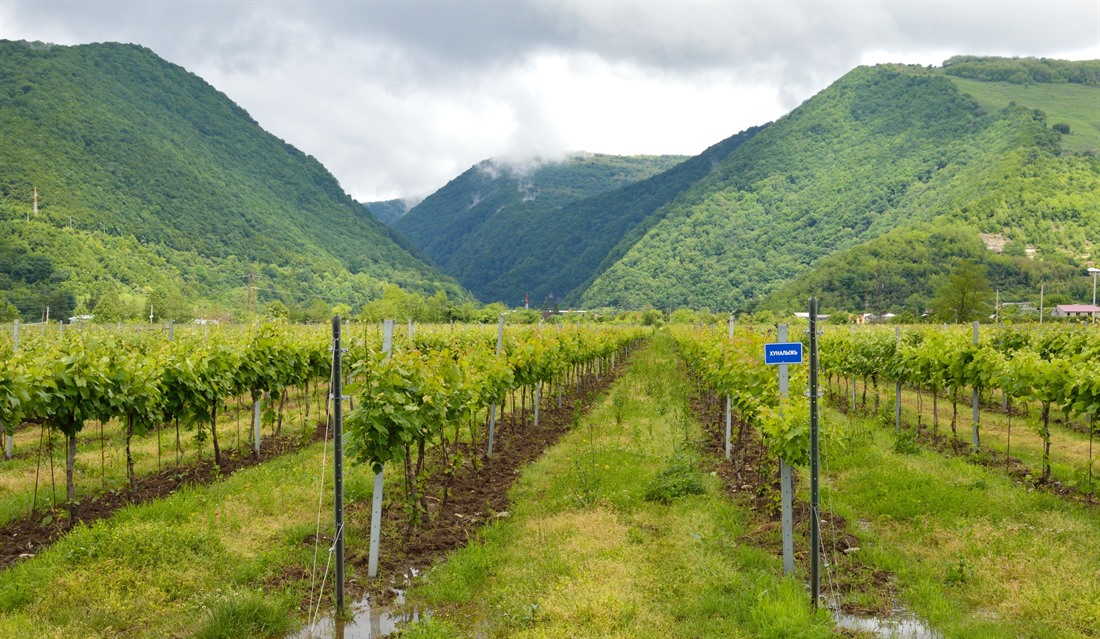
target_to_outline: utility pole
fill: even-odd
[[[257,304],[254,277],[254,271],[250,270],[248,276],[248,292],[247,303],[248,307],[253,313],[257,313]]]
[[[1092,314],[1092,322],[1095,324],[1097,320],[1097,313],[1096,309],[1097,301],[1097,276],[1100,275],[1100,268],[1091,267],[1087,270],[1092,276],[1093,281],[1092,286],[1092,305],[1094,308]]]

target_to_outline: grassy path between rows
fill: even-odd
[[[730,498],[718,477],[699,472],[717,461],[700,459],[702,430],[688,406],[689,393],[670,341],[659,336],[596,408],[524,475],[514,491],[511,516],[488,527],[479,542],[455,553],[409,594],[410,604],[434,616],[405,629],[402,639],[440,639],[446,637],[801,637],[838,636],[827,613],[809,614],[804,546],[807,531],[796,529],[799,579],[781,579],[778,524],[740,498]],[[892,428],[881,428],[872,418],[850,417],[828,409],[823,416],[823,509],[847,521],[847,532],[823,528],[827,560],[823,582],[824,594],[842,601],[873,602],[883,597],[926,622],[940,638],[1080,638],[1100,636],[1100,510],[1019,485],[1000,472],[909,445],[898,446]],[[855,569],[889,575],[887,585],[866,584],[867,592],[830,593],[830,584],[846,582],[836,571]],[[854,533],[860,546],[851,555],[837,551],[837,536]],[[798,486],[803,501],[808,482],[803,471]]]
[[[486,528],[481,541],[457,552],[410,594],[411,603],[435,611],[430,621],[407,628],[402,637],[504,637],[527,638],[576,637],[822,637],[834,634],[827,613],[811,614],[803,583],[779,577],[782,563],[774,555],[738,542],[751,526],[752,515],[724,495],[716,477],[699,472],[700,427],[689,411],[689,394],[670,339],[659,336],[652,346],[637,354],[630,370],[615,383],[607,397],[538,462],[528,468],[513,492],[510,516]]]
[[[827,410],[824,421],[822,508],[846,517],[862,540],[861,560],[893,573],[900,602],[946,637],[973,638],[1013,637],[1060,638],[1100,637],[1100,509],[1020,484],[999,469],[972,464],[963,456],[947,456],[894,435],[893,428],[876,425],[874,418],[843,415]]]
[[[410,605],[433,611],[430,621],[406,628],[403,638],[513,637],[536,639],[559,637],[836,637],[827,613],[810,614],[803,565],[798,579],[781,579],[777,524],[727,493],[720,477],[706,473],[717,461],[702,458],[703,430],[689,404],[691,393],[670,339],[660,333],[595,406],[542,458],[522,471],[507,514],[485,527],[472,545],[453,553],[409,593]],[[832,560],[837,571],[849,560],[890,572],[895,601],[929,623],[944,638],[1035,637],[1061,639],[1100,637],[1100,510],[1020,485],[1001,472],[896,441],[893,431],[865,418],[826,411],[823,421],[823,509],[844,517],[861,550]],[[317,444],[202,487],[188,488],[153,503],[127,508],[92,526],[82,525],[37,556],[0,573],[0,639],[34,637],[279,637],[300,623],[300,608],[309,591],[308,570],[313,554],[322,446]],[[353,471],[345,484],[348,503],[369,498],[370,477]],[[320,530],[331,533],[331,490],[324,491]]]
[[[39,555],[0,573],[0,638],[47,637],[204,637],[257,636],[290,629],[308,584],[286,580],[285,567],[309,567],[314,546],[303,542],[314,533],[317,512],[322,443],[242,471],[208,486],[183,488],[170,496],[142,506],[130,506],[91,526],[80,525]],[[346,491],[351,501],[369,493],[369,482],[362,473],[349,473]],[[331,531],[331,505],[322,510],[322,531]]]

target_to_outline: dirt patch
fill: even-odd
[[[209,484],[243,469],[300,449],[309,444],[323,439],[326,431],[324,422],[319,422],[309,438],[284,435],[262,438],[259,460],[249,452],[238,450],[223,451],[221,466],[216,466],[212,457],[201,459],[185,465],[167,467],[156,473],[138,478],[135,490],[111,490],[85,498],[68,506],[38,510],[0,527],[0,570],[21,560],[32,557],[53,543],[79,523],[90,524],[106,518],[127,505],[145,503],[167,496],[183,486],[197,486]]]

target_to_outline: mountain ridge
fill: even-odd
[[[485,160],[475,165],[423,200],[392,225],[423,250],[434,262],[468,288],[484,302],[501,301],[518,304],[529,290],[541,298],[541,289],[530,283],[497,285],[497,280],[518,266],[542,268],[532,256],[542,251],[541,244],[558,242],[568,231],[561,213],[571,204],[647,178],[683,161],[682,156],[617,156],[593,153],[574,153],[561,162],[540,160],[518,165],[494,160]]]
[[[172,260],[165,266],[112,272],[98,241],[84,242],[84,249],[101,257],[78,265],[62,253],[39,256],[56,263],[54,289],[66,284],[75,299],[92,303],[110,287],[140,297],[146,289],[163,287],[216,308],[239,307],[244,277],[260,278],[257,299],[293,305],[316,299],[355,306],[376,295],[390,282],[427,293],[443,289],[456,298],[467,295],[455,282],[412,254],[420,252],[404,238],[362,210],[318,161],[261,128],[245,111],[199,77],[139,46],[110,43],[67,47],[0,41],[0,219],[7,240],[0,252],[21,260],[37,246],[56,246],[66,232],[86,238],[127,236]],[[0,285],[26,314],[43,300],[34,300],[35,285],[8,272]],[[232,277],[232,285],[220,284],[202,271],[210,267]],[[33,189],[39,192],[39,217],[26,219]]]
[[[589,287],[581,298],[583,307],[689,306],[731,310],[752,308],[786,283],[811,272],[818,261],[868,242],[894,229],[937,220],[998,232],[1005,224],[1021,226],[1019,241],[1037,241],[1047,236],[1052,251],[1071,252],[1096,244],[1100,218],[1096,163],[1086,155],[1062,158],[1061,134],[1051,129],[1045,113],[1014,104],[989,114],[939,69],[898,65],[857,68],[780,120],[732,154],[725,162],[671,205],[671,212]],[[1012,194],[1024,184],[1009,185],[1009,177],[995,172],[1019,156],[1033,159],[1032,166],[1047,173],[1049,178],[1026,185],[1036,193],[1053,188],[1060,176],[1073,175],[1083,195],[1046,193],[1042,206]],[[998,197],[1018,202],[1017,214],[1000,212],[1001,227],[987,221]],[[1055,219],[1067,231],[1065,239],[1050,237]]]

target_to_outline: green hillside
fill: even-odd
[[[1043,111],[1051,125],[1064,124],[1069,126],[1070,132],[1061,136],[1061,148],[1076,153],[1100,153],[1100,100],[1096,86],[1064,83],[1054,84],[1014,84],[1003,82],[990,82],[955,77],[951,79],[961,91],[973,97],[986,112],[997,112],[1013,104]]]
[[[109,290],[125,296],[173,295],[228,311],[240,307],[251,271],[259,304],[276,299],[289,306],[313,302],[358,304],[378,295],[386,282],[429,293],[441,287],[454,295],[464,294],[456,284],[410,253],[411,246],[363,210],[316,160],[266,132],[239,107],[200,78],[136,45],[102,44],[66,47],[0,40],[0,291],[28,317],[36,317],[52,295],[54,317],[66,313],[79,301],[90,307]],[[33,189],[39,193],[39,214],[31,215]]]
[[[380,221],[390,226],[398,219],[407,213],[411,206],[403,199],[395,199],[393,200],[381,201],[364,203],[363,206],[375,217]]]
[[[688,159],[657,175],[612,191],[565,205],[544,223],[556,230],[550,239],[543,234],[534,235],[526,248],[528,253],[497,280],[497,286],[505,290],[531,290],[532,299],[544,302],[573,304],[591,281],[617,260],[650,228],[662,219],[667,204],[708,173],[725,157],[765,127],[754,127],[713,145],[697,156]]]
[[[484,302],[502,301],[516,306],[528,291],[539,301],[553,292],[560,297],[564,291],[550,288],[550,277],[560,276],[563,266],[589,249],[589,242],[606,240],[608,251],[622,236],[600,234],[605,227],[618,224],[611,217],[620,210],[567,209],[571,204],[647,179],[684,161],[681,156],[651,156],[625,157],[595,154],[575,154],[563,161],[545,162],[523,167],[487,159],[465,172],[398,219],[392,226]],[[581,282],[591,271],[582,269],[560,286]],[[598,249],[595,256],[585,255],[594,267],[607,253]],[[632,213],[638,218],[649,213],[649,208]]]
[[[1010,152],[987,154],[987,161],[969,163],[969,169],[925,198],[920,205],[947,212],[925,227],[901,228],[875,240],[829,257],[761,301],[758,308],[778,310],[800,307],[811,294],[819,295],[823,307],[864,312],[903,311],[918,314],[930,304],[932,294],[959,259],[982,265],[1002,300],[1040,304],[1039,287],[1045,285],[1047,303],[1088,302],[1091,291],[1083,267],[1097,256],[1097,227],[1100,223],[1100,165],[1094,156],[1100,142],[1100,61],[1077,63],[1041,61],[1069,72],[1042,83],[1034,78],[1050,78],[1036,60],[971,59],[966,65],[949,64],[944,69],[961,91],[975,98],[986,113],[1014,113],[1023,124],[1018,134],[1027,131],[1037,139],[1023,138]],[[987,250],[981,239],[982,233],[1006,242],[1001,253]],[[1073,133],[1053,135],[1039,125],[1043,123],[1068,123]],[[975,139],[979,147],[999,136],[1000,127],[992,126],[986,136]],[[1026,64],[1033,72],[1025,75],[1019,69]]]
[[[1004,234],[1021,252],[1024,246],[1037,246],[1041,257],[1065,264],[1084,263],[1100,240],[1100,169],[1095,158],[1065,153],[1060,141],[1073,137],[1059,134],[1047,114],[1021,101],[998,109],[959,90],[966,81],[946,76],[943,69],[886,65],[856,69],[737,149],[723,163],[670,206],[667,215],[588,287],[581,300],[588,307],[687,306],[745,310],[791,281],[798,283],[770,300],[774,304],[814,291],[844,291],[844,304],[867,299],[876,270],[868,268],[874,250],[855,248],[897,229],[932,228],[947,235],[944,244],[976,251],[977,232]],[[890,305],[928,295],[934,278],[918,269],[908,269],[903,241],[894,254],[889,243],[872,244],[881,256],[878,271],[910,282],[906,294],[889,298]],[[1100,97],[1098,87],[1064,82],[1044,93],[1052,96],[1084,89]],[[1002,275],[1006,282],[1029,282],[1020,264],[1014,273]],[[1082,110],[1073,105],[1058,112],[1067,121]],[[944,256],[933,251],[924,253],[939,268]],[[972,235],[964,242],[955,232]],[[1071,104],[1087,105],[1087,97]]]
[[[904,314],[905,319],[917,319],[932,307],[935,292],[961,260],[981,266],[993,289],[1006,302],[1040,304],[1040,285],[1045,285],[1047,308],[1056,303],[1081,302],[1089,298],[1089,282],[1079,266],[1062,254],[1029,259],[1020,244],[1010,243],[1002,254],[988,250],[976,228],[968,225],[941,221],[896,229],[858,246],[823,259],[810,271],[789,282],[751,307],[755,310],[771,310],[782,314],[804,308],[809,296],[817,296],[821,308],[833,311]]]

